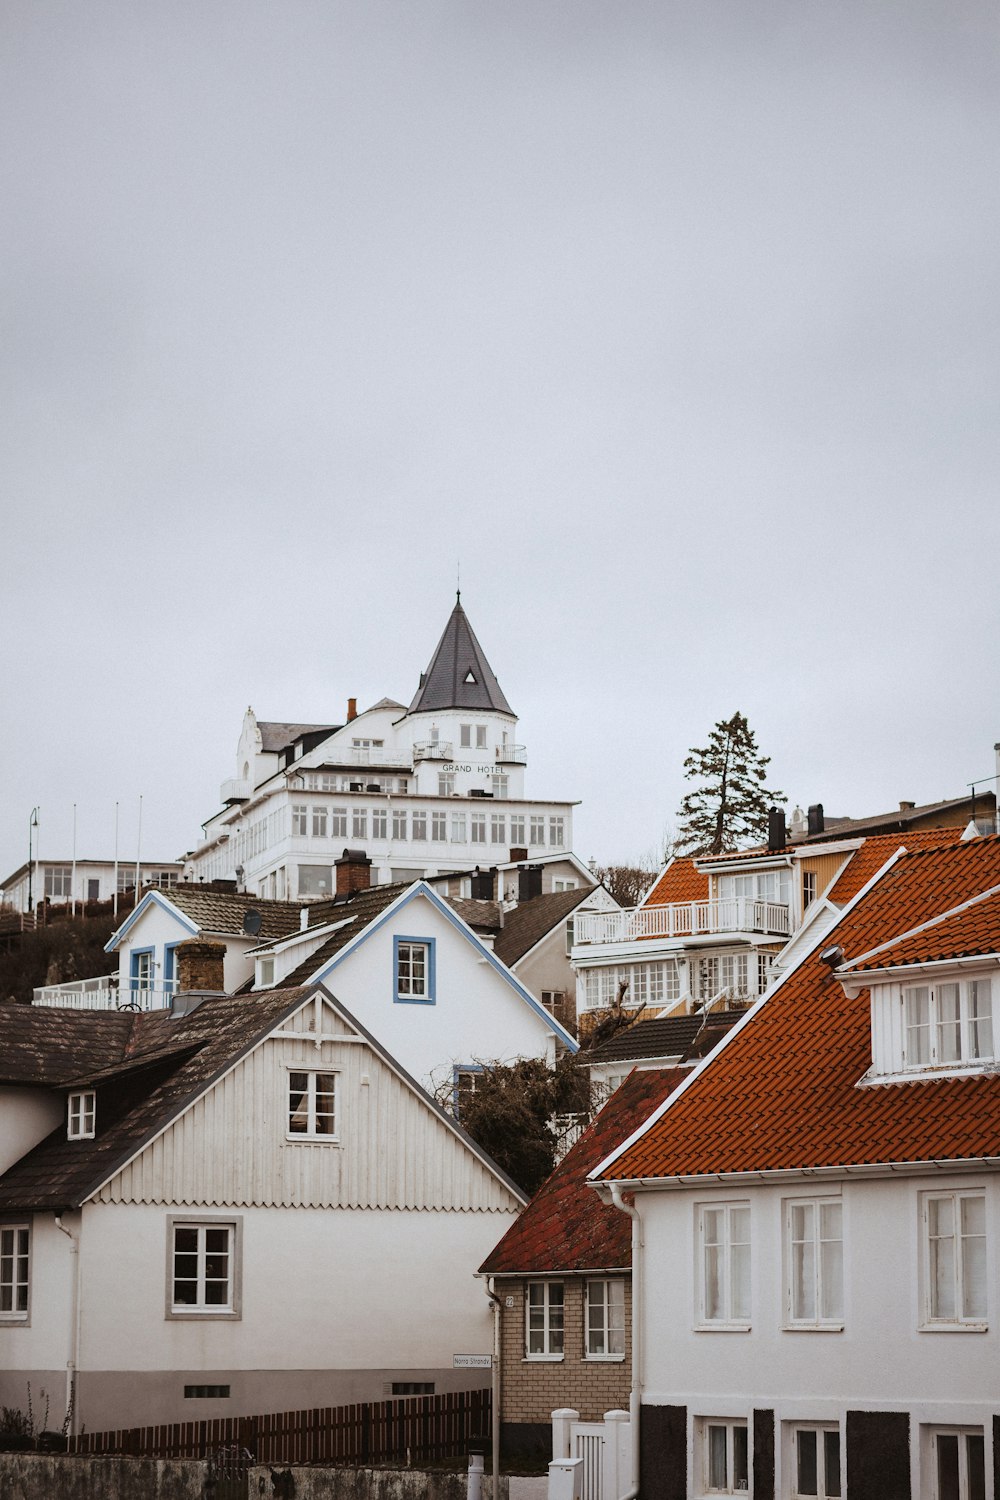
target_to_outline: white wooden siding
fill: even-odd
[[[235,1067],[99,1191],[99,1201],[220,1207],[259,1206],[421,1209],[510,1213],[521,1205],[422,1099],[317,995]],[[286,1140],[288,1068],[334,1071],[338,1074],[338,1144]]]

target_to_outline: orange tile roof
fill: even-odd
[[[911,851],[938,847],[959,841],[963,831],[957,827],[868,836],[851,857],[847,866],[827,893],[828,899],[839,906],[845,906],[902,846]],[[809,852],[819,855],[823,852],[823,845],[809,845]]]
[[[718,1053],[599,1177],[623,1180],[1000,1156],[1000,1074],[927,1079],[862,1088],[856,1086],[871,1065],[870,1007],[867,989],[850,998],[816,951],[808,956],[726,1039]],[[1000,836],[903,854],[824,939],[821,948],[837,943],[848,956],[859,955],[1000,884]]]
[[[709,900],[709,876],[696,868],[693,859],[686,857],[675,857],[667,866],[641,905],[662,905]]]
[[[990,892],[946,913],[928,924],[864,955],[849,966],[851,971],[859,972],[997,953],[1000,949],[1000,889]]]

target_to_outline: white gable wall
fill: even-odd
[[[132,952],[153,949],[154,959],[154,989],[163,990],[167,976],[167,947],[200,936],[212,940],[213,934],[206,932],[197,935],[175,910],[153,900],[129,928],[118,948],[120,991],[129,988]],[[227,935],[217,940],[225,943],[224,978],[225,989],[230,993],[253,974],[253,961],[246,957],[247,952],[259,942],[257,938]]]
[[[419,1082],[430,1087],[450,1076],[452,1064],[550,1057],[555,1043],[547,1018],[532,1006],[493,965],[482,946],[472,941],[425,895],[418,893],[380,924],[372,924],[363,940],[320,976],[325,984]],[[409,938],[434,944],[435,974],[435,1003],[401,1003],[395,1001],[394,938]]]
[[[0,1090],[0,1118],[2,1122],[0,1133],[0,1175],[54,1130],[66,1117],[66,1095],[48,1089],[1,1085]]]

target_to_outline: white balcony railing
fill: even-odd
[[[505,743],[495,747],[495,759],[498,764],[526,764],[526,747],[522,745],[514,745]]]
[[[413,750],[413,761],[430,760],[452,761],[453,757],[453,742],[423,741],[414,743]]]
[[[412,752],[408,750],[388,750],[383,747],[362,747],[356,746],[349,748],[344,756],[337,755],[333,758],[335,763],[339,762],[353,765],[369,767],[383,766],[397,768],[410,768],[413,759]]]
[[[614,943],[654,937],[679,938],[745,932],[785,937],[791,932],[790,909],[785,904],[761,900],[732,898],[699,902],[647,906],[617,912],[577,914],[574,927],[574,943]]]
[[[220,785],[220,801],[224,804],[241,801],[248,801],[251,795],[251,788],[249,780],[242,778],[229,778]]]
[[[135,980],[124,986],[119,986],[119,976],[115,974],[57,985],[37,987],[33,991],[33,1004],[37,1006],[78,1010],[94,1010],[111,1011],[123,1009],[150,1011],[170,1008],[175,990],[175,984],[171,982],[164,986],[146,986]]]

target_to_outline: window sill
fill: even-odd
[[[424,997],[406,996],[394,995],[394,1003],[408,1005],[428,1005],[433,1006],[436,1002],[434,997]]]
[[[694,1332],[723,1333],[750,1333],[752,1329],[752,1324],[744,1322],[705,1322],[694,1325]]]
[[[782,1331],[792,1333],[842,1333],[845,1326],[843,1322],[831,1322],[790,1322],[783,1325]]]
[[[286,1133],[285,1139],[288,1144],[311,1144],[331,1146],[339,1148],[343,1145],[339,1136],[317,1135],[298,1133]]]
[[[242,1319],[239,1311],[223,1309],[206,1309],[202,1310],[194,1309],[170,1309],[166,1314],[167,1320],[180,1321],[237,1321]]]
[[[30,1318],[28,1313],[0,1313],[0,1327],[26,1327],[30,1326]]]
[[[950,1322],[942,1321],[926,1323],[918,1327],[918,1333],[963,1333],[981,1334],[989,1332],[989,1325],[985,1322]]]
[[[626,1357],[624,1353],[620,1354],[596,1354],[586,1353],[584,1356],[584,1363],[623,1363]]]
[[[560,1363],[564,1362],[565,1354],[528,1354],[522,1357],[522,1363]]]

